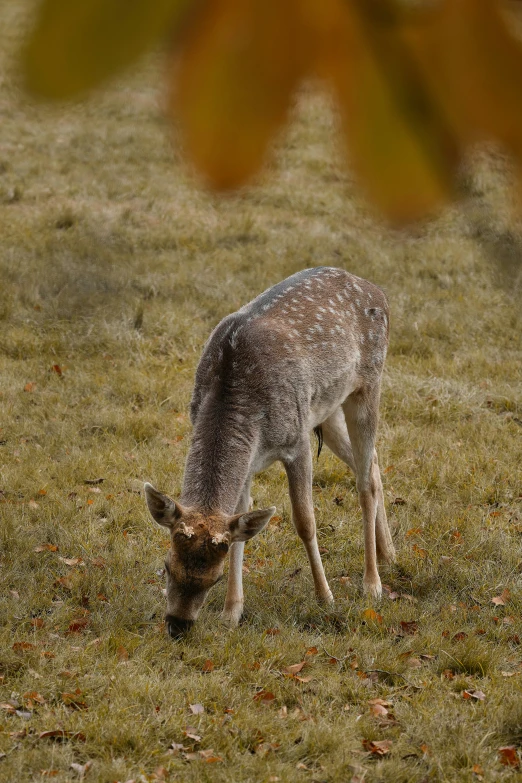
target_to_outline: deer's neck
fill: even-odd
[[[258,438],[257,430],[251,416],[242,411],[237,405],[231,405],[220,399],[218,395],[209,395],[199,410],[186,465],[181,501],[184,505],[201,507],[210,511],[219,511],[233,515],[246,481],[249,476]]]

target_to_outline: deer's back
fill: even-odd
[[[316,426],[357,388],[380,377],[385,357],[388,337],[388,307],[385,295],[377,286],[337,268],[319,267],[299,272],[269,289],[219,323],[208,340],[198,367],[191,411],[192,420],[196,419],[201,402],[209,394],[218,395],[221,401],[228,400],[239,408],[248,408],[253,414],[271,421],[271,426],[283,419],[292,427],[301,425]]]

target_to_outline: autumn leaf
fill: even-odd
[[[36,384],[31,382],[29,382],[25,384],[24,388],[24,392],[30,393],[34,391],[36,387]]]
[[[404,634],[409,635],[415,635],[418,631],[418,623],[415,621],[401,621],[400,624],[402,630]]]
[[[78,557],[71,558],[67,558],[60,556],[58,556],[60,560],[70,567],[79,566],[84,566],[85,564],[82,558]]]
[[[362,616],[364,620],[376,622],[380,624],[382,623],[382,616],[373,609],[369,608],[363,611]]]
[[[61,729],[55,729],[41,732],[38,736],[38,739],[48,739],[56,741],[63,741],[67,739],[75,739],[79,741],[85,742],[87,737],[81,732],[77,732],[69,731]]]
[[[520,768],[521,764],[516,747],[512,745],[508,746],[499,747],[498,752],[500,759],[501,764],[518,769]]]
[[[199,714],[203,714],[205,711],[204,705],[200,704],[189,704],[189,708],[192,713],[196,715]]]
[[[27,642],[15,642],[12,647],[12,648],[15,652],[19,652],[32,650],[35,649],[35,645],[32,644]]]
[[[49,551],[54,552],[58,551],[58,546],[53,544],[47,543],[45,544],[39,545],[32,550],[36,553],[39,553],[45,551]]]
[[[364,739],[362,742],[363,746],[366,751],[376,755],[381,756],[385,755],[390,752],[392,745],[393,744],[391,740],[371,741],[373,740]]]
[[[492,603],[497,606],[505,606],[509,600],[510,595],[510,591],[508,589],[504,589],[501,595],[493,597],[491,600]]]
[[[44,621],[40,618],[32,618],[31,621],[31,625],[36,628],[43,628],[44,626]]]
[[[68,627],[68,633],[79,633],[85,630],[89,623],[89,619],[85,617],[79,618],[71,622]]]
[[[295,0],[287,0],[283,4],[277,0],[214,0],[187,33],[180,62],[176,64],[176,76],[172,92],[172,115],[181,119],[187,150],[199,169],[215,189],[226,190],[242,185],[259,170],[272,137],[286,118],[292,95],[306,71],[307,60],[300,22],[299,3]]]
[[[486,696],[485,693],[479,690],[465,690],[461,693],[464,699],[473,699],[481,701],[485,700]]]
[[[37,22],[29,39],[24,55],[25,76],[29,89],[43,98],[57,100],[72,97],[95,86],[124,67],[135,61],[143,52],[150,48],[168,31],[172,35],[184,18],[189,0],[135,0],[130,4],[124,0],[91,0],[79,4],[65,0],[45,0],[40,4]]]
[[[202,669],[203,674],[204,673],[208,673],[212,672],[214,668],[214,664],[212,660],[208,659],[204,662]]]
[[[306,664],[306,661],[304,661],[299,663],[284,667],[284,671],[288,674],[293,676],[297,674],[303,669]]]
[[[271,692],[263,689],[254,694],[253,700],[262,703],[269,703],[275,699],[275,695]]]

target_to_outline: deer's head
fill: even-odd
[[[171,536],[171,546],[165,561],[167,580],[167,608],[166,621],[169,634],[176,639],[191,627],[196,620],[208,592],[223,576],[225,558],[231,544],[248,540],[261,531],[275,512],[275,507],[230,516],[219,512],[205,513],[193,507],[184,507],[166,495],[159,492],[150,484],[145,483],[145,494],[148,507],[153,519],[160,525],[169,529]]]

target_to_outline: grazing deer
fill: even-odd
[[[318,549],[312,494],[312,460],[308,433],[314,428],[327,446],[354,471],[364,524],[364,588],[371,596],[379,597],[382,589],[376,561],[392,561],[395,553],[384,507],[382,486],[375,447],[381,379],[388,341],[388,305],[385,295],[377,286],[337,268],[320,267],[301,271],[278,284],[220,322],[209,337],[197,370],[190,412],[194,429],[179,503],[145,483],[146,502],[154,520],[171,531],[171,547],[165,564],[167,575],[167,624],[170,635],[179,636],[195,622],[209,589],[222,577],[226,553],[230,551],[230,564],[223,620],[231,627],[237,626],[243,611],[242,566],[244,543],[264,529],[276,508],[248,511],[252,476],[279,459],[287,472],[293,522],[309,557],[317,599],[329,603],[333,601]]]

